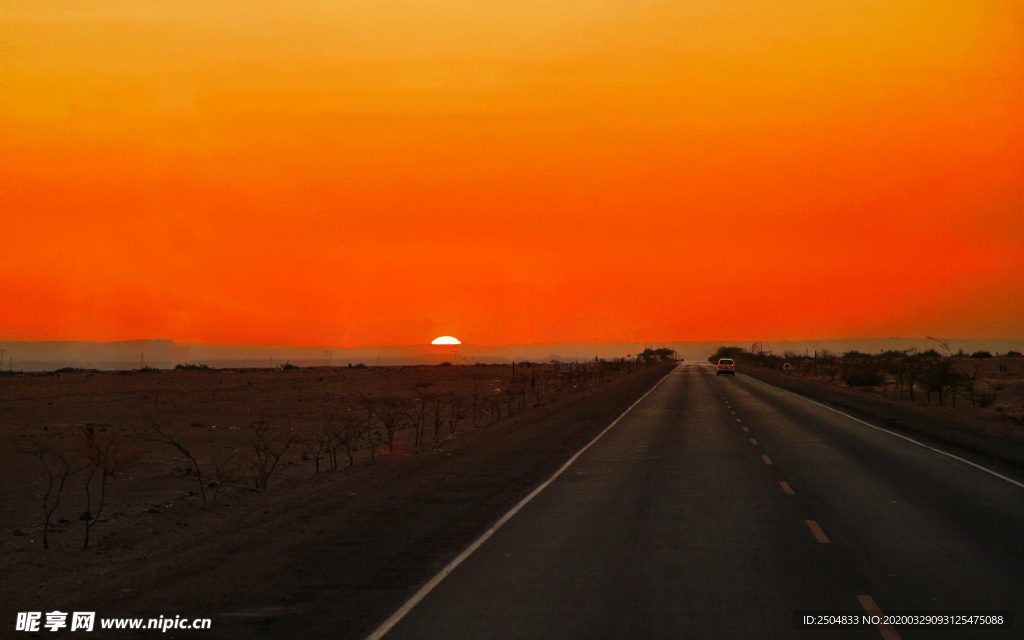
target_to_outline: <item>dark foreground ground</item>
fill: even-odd
[[[197,505],[195,500],[173,500],[129,519],[131,523],[99,536],[93,548],[83,553],[68,543],[46,552],[39,548],[35,529],[20,537],[6,529],[0,598],[3,624],[13,630],[16,611],[96,611],[99,616],[211,618],[212,631],[95,632],[91,637],[364,638],[424,583],[670,371],[670,365],[623,374],[592,389],[477,429],[465,429],[455,438],[412,454],[361,462],[337,472],[289,478],[263,492],[225,493],[214,505]],[[763,372],[748,372],[764,380],[830,404],[856,416],[927,441],[1020,478],[1021,444],[984,437],[965,425],[854,390],[833,388]],[[40,488],[7,477],[6,490],[37,494]],[[41,632],[39,637],[80,637],[87,634]],[[694,409],[680,397],[674,416]],[[636,460],[655,460],[657,452],[638,452]],[[688,448],[695,464],[709,454]],[[705,428],[703,419],[690,423],[693,429]],[[760,415],[752,404],[751,421]]]
[[[104,522],[96,525],[97,542],[85,553],[61,539],[72,531],[55,534],[56,547],[44,552],[38,542],[39,527],[7,528],[0,593],[2,624],[13,631],[17,611],[94,611],[105,617],[183,617],[212,619],[212,631],[108,632],[114,637],[362,638],[441,567],[598,433],[672,368],[665,365],[620,375],[592,389],[476,429],[462,428],[457,437],[411,455],[360,462],[351,468],[283,481],[263,492],[225,494],[213,505],[197,505],[195,500],[169,500],[134,517],[104,536]],[[4,485],[9,492],[42,493],[38,485],[7,477]],[[41,631],[43,637],[79,637],[82,633]],[[21,457],[18,464],[29,465],[32,459]]]

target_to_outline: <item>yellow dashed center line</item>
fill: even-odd
[[[795,492],[788,483],[784,481],[780,481],[779,483],[783,491],[787,494],[791,495],[795,495]]]
[[[749,428],[745,427],[742,427],[742,430],[749,433]]]
[[[736,422],[738,423],[742,422],[742,420],[738,418],[735,418]]]
[[[857,595],[857,599],[868,615],[884,617],[880,609],[873,599],[868,595]],[[901,636],[898,633],[891,625],[883,623],[878,623],[876,628],[884,640],[901,640]]]
[[[810,529],[816,540],[820,543],[829,543],[830,541],[821,528],[814,520],[805,520],[806,523]]]
[[[773,464],[770,458],[766,455],[761,456],[766,465],[771,465]]]
[[[756,439],[752,438],[750,438],[751,445],[758,446],[758,442]]]

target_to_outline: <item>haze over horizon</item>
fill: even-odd
[[[3,370],[51,371],[66,367],[105,369],[172,368],[180,364],[203,364],[216,368],[254,367],[259,368],[277,367],[286,363],[302,366],[345,366],[351,364],[381,365],[462,364],[508,364],[512,362],[589,361],[598,358],[609,360],[636,355],[646,348],[670,348],[686,361],[702,361],[723,346],[738,346],[751,350],[754,343],[738,340],[695,342],[660,341],[615,343],[553,343],[522,345],[420,345],[343,348],[327,345],[194,344],[160,340],[136,340],[119,342],[0,342]],[[944,340],[946,347],[929,338],[893,338],[804,341],[758,342],[759,348],[777,354],[788,352],[812,354],[826,350],[838,354],[854,351],[875,353],[886,350],[961,350],[969,354],[980,350],[1002,355],[1011,350],[1024,353],[1024,338],[993,340]]]
[[[1024,316],[1024,9],[1012,0],[900,0],[823,3],[810,0],[663,2],[535,0],[499,5],[458,0],[253,3],[240,0],[183,0],[176,2],[33,0],[4,7],[4,135],[0,142],[1,204],[7,241],[0,255],[0,340],[101,342],[159,337],[178,342],[360,346],[425,344],[442,334],[490,345],[714,340],[724,334],[774,341],[933,335],[982,340],[1020,337]]]

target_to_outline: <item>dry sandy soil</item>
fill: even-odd
[[[515,383],[509,366],[318,368],[294,370],[193,370],[26,375],[0,378],[0,460],[3,464],[0,549],[0,623],[13,630],[17,611],[92,611],[107,617],[175,615],[212,618],[213,631],[169,632],[163,637],[362,638],[427,579],[669,371],[669,364],[645,369],[554,374],[549,367],[517,367]],[[374,456],[362,438],[352,466],[342,449],[334,472],[327,458],[297,440],[315,441],[326,426],[350,422],[384,431],[365,405],[385,397],[404,398],[414,411],[420,394],[461,397],[461,419],[451,434],[451,405],[446,405],[436,444],[430,417],[422,446],[415,446],[415,429],[398,430],[393,453],[377,441]],[[88,433],[127,461],[115,465],[108,478],[106,501],[93,526],[90,547],[83,552],[86,469],[70,476],[52,519],[49,550],[42,547],[43,498],[49,478],[33,448],[43,444],[62,454],[76,468],[87,464],[86,445]],[[254,424],[263,426],[279,443],[296,436],[263,490],[256,491]],[[189,460],[172,445],[155,441],[154,424],[194,455],[204,476],[202,490]],[[115,631],[110,638],[148,637],[160,632]],[[91,513],[95,513],[99,476],[93,476]],[[214,461],[229,469],[216,475]],[[40,636],[62,637],[45,630]]]

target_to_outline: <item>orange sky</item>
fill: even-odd
[[[0,8],[0,208],[4,240],[0,254],[0,340],[105,340],[163,338],[194,342],[265,342],[349,346],[423,343],[447,333],[471,344],[910,336],[1021,337],[1024,331],[1024,8],[1018,0],[693,0],[522,0],[507,4],[470,0],[177,0],[173,2],[16,0]]]

